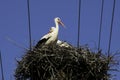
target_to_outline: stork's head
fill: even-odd
[[[53,32],[55,29],[55,27],[51,27],[49,31],[49,33]]]
[[[57,23],[62,25],[64,28],[65,26],[59,17],[57,17],[53,20],[55,20],[56,23],[57,21]]]

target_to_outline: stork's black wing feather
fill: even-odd
[[[45,42],[50,38],[45,39],[47,38],[44,38],[39,41],[38,42],[35,47],[36,48],[37,48],[45,44]]]

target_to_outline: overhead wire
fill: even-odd
[[[30,11],[30,4],[29,0],[27,0],[27,4],[28,14],[28,24],[29,36],[29,47],[31,51],[32,47],[32,43],[31,34],[31,25],[30,21],[31,23]]]
[[[81,9],[81,0],[77,0],[79,1],[78,4],[78,33],[77,42],[77,46],[79,49],[80,41],[80,21]]]
[[[2,61],[1,50],[0,53],[0,62],[1,68],[2,80],[4,80],[4,78],[3,67]]]
[[[100,51],[101,38],[102,25],[103,15],[104,4],[104,0],[102,0],[101,7],[101,8],[100,21],[99,31],[98,44],[98,51]]]
[[[115,7],[116,0],[114,0],[113,4],[112,15],[111,23],[110,30],[109,40],[108,49],[108,53],[107,51],[108,54],[108,58],[110,55],[111,41],[112,37],[113,23],[114,19]]]

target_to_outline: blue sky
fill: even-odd
[[[2,51],[3,65],[4,68],[5,80],[15,79],[13,77],[16,66],[17,65],[16,60],[17,59],[21,58],[21,56],[25,54],[26,50],[17,46],[16,46],[5,37],[9,37],[11,39],[16,43],[26,48],[29,48],[28,26],[27,10],[27,0],[0,0],[0,50]],[[32,33],[32,44],[36,44],[39,39],[45,34],[48,32],[49,28],[55,25],[53,19],[56,17],[60,17],[66,26],[66,28],[64,28],[60,27],[59,36],[59,40],[64,40],[76,46],[77,40],[77,33],[78,8],[78,0],[30,0],[31,21]],[[81,20],[80,41],[80,45],[84,45],[87,44],[89,45],[91,49],[97,49],[98,39],[98,35],[100,19],[101,0],[82,0],[81,11]],[[100,46],[103,52],[106,53],[108,48],[109,33],[111,21],[112,10],[113,0],[105,0],[104,4],[102,32],[101,42],[101,46]],[[119,45],[120,39],[119,35],[120,33],[120,4],[120,0],[116,0],[116,4],[114,22],[112,39],[111,48],[111,53],[115,53],[116,51],[120,51],[120,43]],[[120,76],[119,77],[120,73],[118,72],[112,72],[117,74],[116,79],[117,80],[119,80]],[[120,67],[117,68],[120,69]]]

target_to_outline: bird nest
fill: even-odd
[[[108,80],[109,78],[108,70],[110,69],[109,65],[111,61],[111,59],[109,59],[104,55],[101,52],[97,53],[94,52],[89,49],[90,48],[84,47],[79,48],[73,47],[68,48],[64,47],[61,47],[57,45],[52,45],[54,46],[47,46],[41,47],[36,48],[31,51],[27,51],[25,55],[24,55],[20,61],[17,61],[18,63],[15,73],[15,76],[16,80]]]

